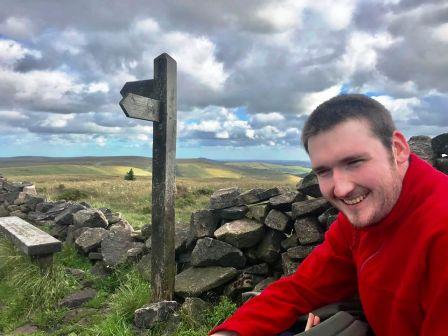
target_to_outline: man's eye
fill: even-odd
[[[361,159],[356,159],[358,160],[353,160],[348,162],[349,165],[352,166],[356,166],[362,163],[364,161]]]
[[[324,177],[328,175],[329,174],[329,170],[320,170],[314,173],[319,177]]]

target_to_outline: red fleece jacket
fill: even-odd
[[[293,275],[278,280],[263,291],[261,295],[250,300],[222,324],[214,329],[211,333],[223,330],[234,331],[241,336],[264,336],[275,335],[289,328],[299,316],[323,305],[341,300],[359,292],[366,317],[377,336],[407,336],[411,335],[434,336],[448,336],[448,176],[436,170],[415,155],[411,155],[409,168],[404,179],[402,192],[392,211],[379,223],[362,229],[353,227],[344,215],[340,214],[325,236],[325,241],[310,254]]]

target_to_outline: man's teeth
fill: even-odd
[[[343,202],[349,205],[353,205],[359,203],[366,198],[367,194],[366,195],[362,195],[357,197],[353,199],[344,199]]]

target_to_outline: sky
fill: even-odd
[[[121,98],[119,91],[125,82],[153,78],[153,59],[165,51],[177,61],[178,78],[177,158],[202,157],[225,160],[306,160],[307,156],[300,144],[301,129],[308,114],[322,102],[341,93],[364,93],[377,99],[390,110],[398,128],[408,137],[415,135],[434,136],[448,131],[448,1],[424,0],[277,0],[273,1],[251,0],[178,1],[172,0],[76,0],[0,0],[0,143],[0,156],[96,156],[125,155],[152,156],[152,122],[126,118],[118,104]]]

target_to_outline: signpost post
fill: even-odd
[[[152,252],[151,271],[151,281],[153,301],[172,300],[174,288],[175,270],[175,252],[174,241],[175,219],[175,167],[176,145],[177,105],[177,68],[176,61],[165,53],[154,59],[154,79],[131,82],[126,82],[124,86],[120,92],[123,98],[119,104],[127,117],[153,121],[152,187],[152,225],[151,248]]]

